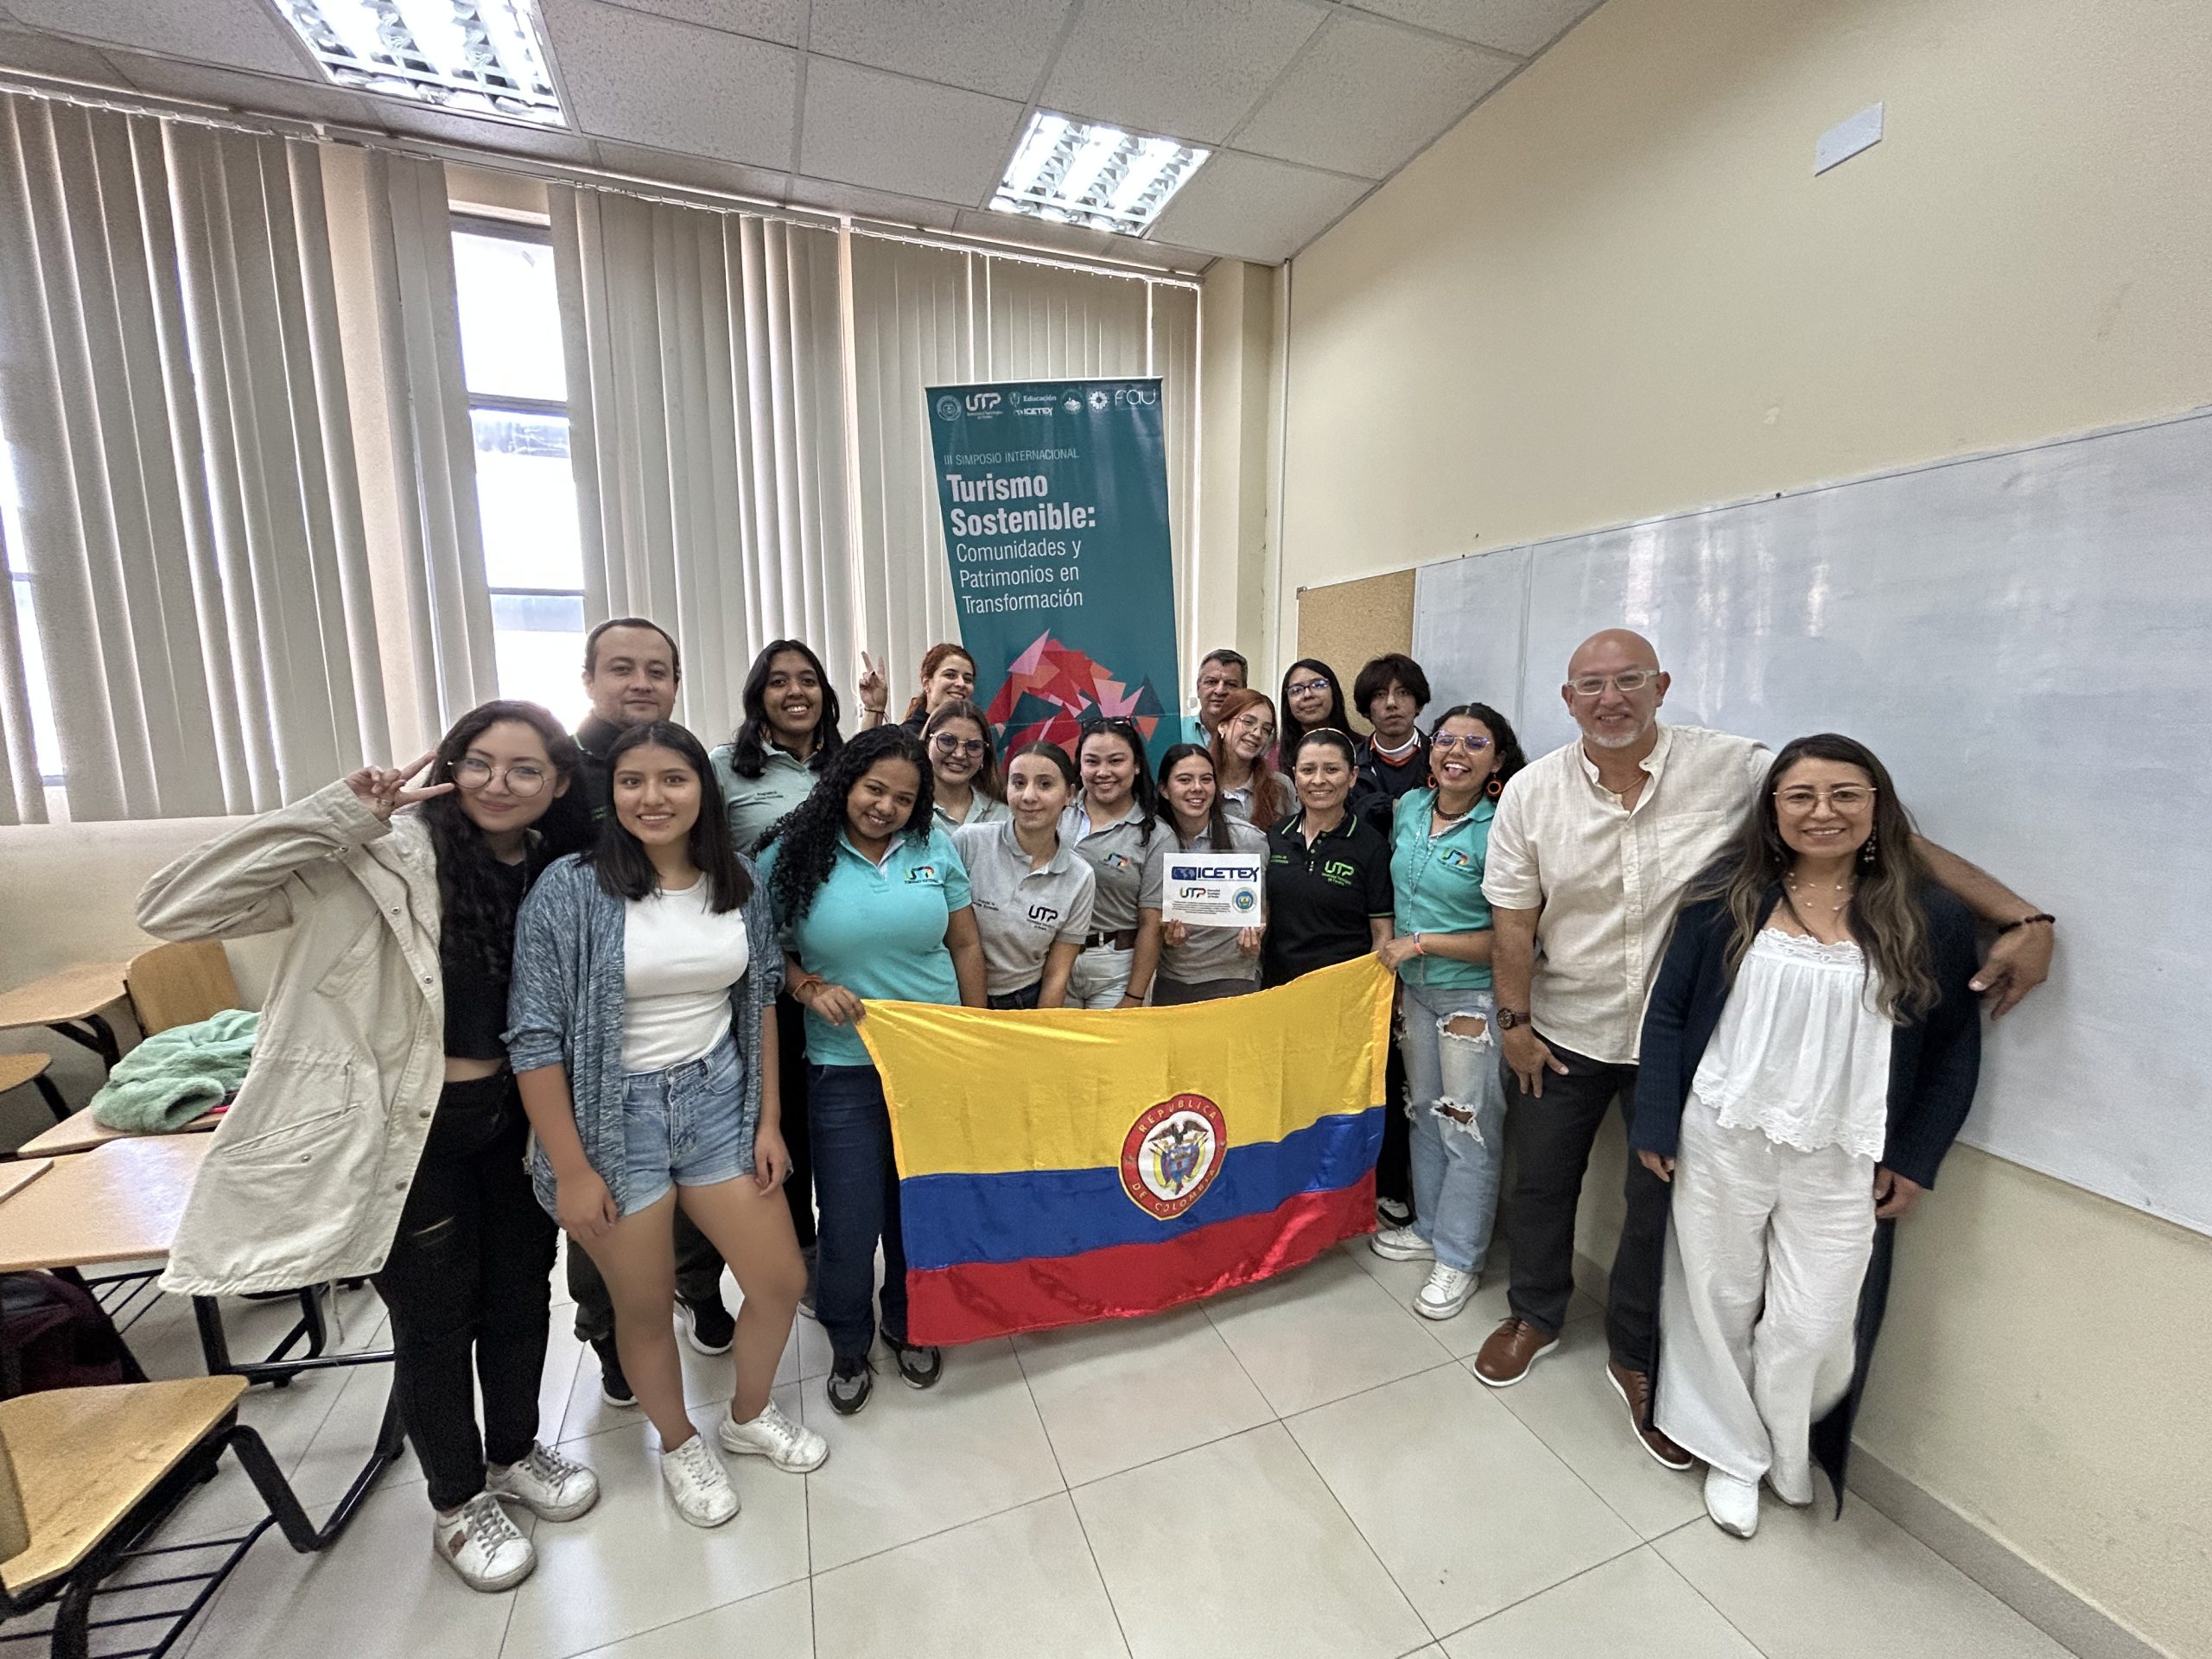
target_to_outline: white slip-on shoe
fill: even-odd
[[[1370,1236],[1370,1248],[1373,1253],[1384,1259],[1401,1261],[1433,1258],[1433,1248],[1410,1226],[1383,1229]]]
[[[829,1446],[823,1436],[793,1421],[772,1400],[757,1417],[743,1424],[725,1414],[717,1434],[722,1448],[734,1454],[766,1457],[779,1470],[803,1474],[820,1467],[829,1456]]]
[[[659,1461],[664,1482],[683,1519],[695,1526],[709,1529],[725,1523],[739,1513],[740,1499],[720,1461],[702,1436],[696,1433],[672,1451],[664,1450]]]
[[[1757,1483],[1745,1482],[1710,1466],[1704,1484],[1704,1503],[1709,1516],[1720,1529],[1739,1538],[1749,1539],[1757,1532],[1759,1510],[1759,1489]]]
[[[1424,1317],[1436,1320],[1450,1319],[1460,1312],[1480,1282],[1478,1276],[1439,1262],[1433,1267],[1427,1280],[1413,1301],[1414,1311]]]
[[[497,1497],[521,1503],[545,1521],[563,1522],[579,1517],[594,1506],[600,1495],[599,1483],[594,1471],[541,1445],[536,1443],[524,1459],[508,1466],[491,1465],[486,1470],[486,1491]]]
[[[433,1538],[435,1550],[472,1589],[485,1592],[499,1592],[512,1588],[531,1575],[537,1561],[533,1544],[516,1526],[488,1490],[467,1501],[458,1510],[434,1515]]]

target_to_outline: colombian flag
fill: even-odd
[[[1141,1010],[1001,1013],[906,1003],[870,1003],[859,1027],[882,1077],[891,1112],[908,1269],[910,1339],[955,1344],[1014,1332],[1159,1311],[1294,1267],[1374,1224],[1374,1167],[1382,1137],[1392,975],[1370,957],[1259,994],[1184,1007]]]

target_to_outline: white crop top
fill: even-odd
[[[749,968],[749,945],[741,907],[717,914],[709,908],[712,884],[703,875],[690,888],[625,902],[625,1020],[621,1063],[628,1074],[660,1071],[708,1054],[730,1030],[733,1015],[730,990]]]

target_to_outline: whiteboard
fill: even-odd
[[[1780,742],[1812,731],[1839,730],[1864,741],[1886,762],[1923,831],[2061,918],[2054,977],[1989,1034],[1976,1106],[1961,1138],[1987,1151],[2205,1233],[2212,1228],[2212,412],[1447,561],[1417,572],[1414,643],[1439,702],[1488,701],[1512,719],[1531,757],[1576,736],[1557,691],[1570,652],[1592,632],[1624,624],[1650,636],[1673,679],[1664,717]]]

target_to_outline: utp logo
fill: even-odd
[[[969,392],[965,400],[965,405],[969,413],[981,413],[995,410],[1002,401],[1001,394],[995,391]]]

